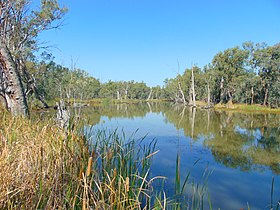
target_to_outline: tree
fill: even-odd
[[[0,94],[4,99],[6,106],[11,112],[14,115],[19,115],[28,116],[28,107],[26,101],[26,95],[22,79],[24,76],[28,78],[28,71],[26,68],[26,62],[33,52],[39,48],[38,43],[36,39],[40,32],[58,27],[61,24],[56,22],[62,18],[66,11],[66,8],[61,8],[56,0],[41,0],[40,7],[38,10],[31,9],[32,4],[32,0],[8,0],[4,1],[1,1],[0,6],[0,74]]]
[[[263,105],[271,104],[271,102],[275,102],[278,103],[279,101],[279,91],[278,86],[280,75],[280,44],[275,45],[267,47],[258,48],[254,54],[255,66],[257,70],[258,68],[258,75],[260,76],[262,85]],[[275,97],[270,98],[270,94]]]
[[[217,73],[217,84],[219,84],[220,93],[220,97],[219,102],[226,101],[232,101],[233,98],[236,91],[240,84],[239,83],[240,81],[238,77],[242,76],[246,73],[245,68],[245,62],[247,58],[247,53],[238,47],[233,47],[235,48],[230,48],[226,50],[215,55],[213,59],[212,64],[214,68]]]
[[[194,79],[195,81],[193,67],[192,65],[191,72],[192,73],[191,76],[192,74],[191,79],[191,83],[192,97],[192,102],[193,102],[192,106],[196,107],[196,100],[195,87],[195,83]]]

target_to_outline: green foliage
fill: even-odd
[[[196,99],[206,101],[209,86],[212,103],[225,103],[230,102],[252,104],[260,104],[274,108],[279,107],[280,101],[280,43],[273,46],[268,46],[264,43],[255,44],[251,42],[246,42],[240,47],[236,47],[230,48],[216,54],[211,63],[207,65],[202,69],[194,67]],[[165,97],[173,99],[179,96],[179,90],[178,83],[179,81],[186,96],[190,95],[191,77],[191,69],[186,69],[182,75],[179,75],[175,78],[166,79],[164,89]]]

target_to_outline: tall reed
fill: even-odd
[[[198,180],[194,181],[191,176],[191,169],[189,169],[184,173],[182,173],[180,165],[181,164],[181,160],[180,153],[177,153],[176,162],[175,183],[174,187],[175,195],[174,193],[176,203],[175,201],[174,209],[178,210],[183,209],[204,209],[205,203],[208,205],[206,209],[212,209],[212,205],[211,203],[210,196],[208,193],[207,181],[212,172],[210,171],[206,168],[202,176],[202,183],[198,183]],[[194,162],[193,167],[201,160],[199,158],[198,160]],[[182,174],[183,175],[186,174],[183,178]],[[205,196],[207,196],[207,201],[205,197]]]
[[[89,191],[87,191],[86,196],[88,201],[86,205],[87,208],[102,209],[152,209],[160,206],[164,206],[164,201],[157,196],[153,189],[153,185],[152,184],[154,180],[162,177],[150,177],[150,169],[152,157],[159,151],[155,150],[156,141],[153,141],[148,144],[144,143],[144,138],[136,140],[132,137],[126,138],[125,134],[116,130],[109,132],[102,130],[87,138],[90,140],[93,162],[91,170],[91,176],[85,179],[84,180],[84,185],[88,186]]]

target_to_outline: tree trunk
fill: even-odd
[[[178,87],[180,94],[181,94],[183,103],[186,104],[185,96],[183,91],[181,87],[181,83],[179,78],[178,83]]]
[[[8,110],[15,116],[27,116],[29,115],[28,108],[21,78],[20,73],[15,62],[12,57],[12,56],[7,47],[0,42],[0,72],[1,70],[4,76],[3,81],[5,84],[4,97],[7,103]]]
[[[228,89],[227,91],[229,99],[229,101],[232,101],[232,97],[233,98],[231,93]]]
[[[254,87],[252,87],[251,90],[251,104],[255,103],[254,102]]]
[[[117,100],[120,100],[120,92],[121,91],[117,90]]]
[[[58,103],[57,104],[57,113],[56,117],[57,125],[62,129],[68,130],[66,129],[69,127],[70,117],[70,113],[67,109],[63,100],[62,100]]]
[[[193,104],[192,104],[195,108],[196,106],[195,91],[195,86],[194,77],[193,66],[192,68],[192,94]]]
[[[267,86],[265,90],[265,95],[263,105],[266,106],[268,99],[268,93],[269,89]]]
[[[211,95],[209,83],[208,81],[207,86],[207,90],[208,94],[207,99],[207,105],[210,106],[211,104]]]
[[[218,102],[222,103],[223,99],[223,92],[224,84],[224,80],[222,76],[220,84],[220,101]]]
[[[152,94],[152,90],[153,92],[152,87],[150,91],[150,92],[147,99],[146,98],[147,101],[151,100]]]
[[[128,96],[128,91],[129,87],[130,86],[126,85],[125,92],[125,100],[127,100]]]
[[[39,100],[44,108],[49,108],[49,107],[45,100],[44,99],[39,93],[37,89],[38,88],[34,88],[34,91],[33,89],[36,98]]]

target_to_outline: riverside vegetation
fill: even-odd
[[[103,130],[93,135],[76,128],[73,123],[66,132],[58,128],[53,121],[30,120],[18,117],[13,117],[7,112],[1,108],[0,133],[0,208],[5,209],[178,209],[183,208],[196,209],[203,205],[203,197],[194,191],[191,199],[194,203],[180,203],[180,196],[190,181],[187,176],[182,186],[179,174],[179,159],[177,159],[176,198],[167,198],[165,192],[159,189],[154,189],[153,181],[163,183],[164,177],[151,177],[149,172],[152,159],[156,152],[156,141],[145,143],[145,138],[136,141],[133,137],[126,138],[124,132],[122,136],[115,131],[110,133]]]

